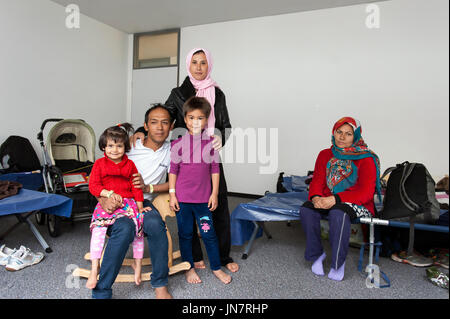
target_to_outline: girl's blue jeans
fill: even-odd
[[[177,220],[180,250],[182,259],[190,263],[193,268],[194,264],[192,252],[192,242],[194,219],[195,218],[200,231],[201,237],[205,246],[209,259],[210,267],[213,271],[221,269],[218,241],[213,225],[212,214],[214,213],[209,210],[207,203],[179,203],[180,209],[176,214]]]

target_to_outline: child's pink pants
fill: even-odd
[[[91,260],[94,259],[100,259],[103,249],[105,241],[106,235],[107,227],[96,227],[92,229],[90,247],[90,256]],[[135,236],[135,238],[132,244],[133,250],[133,258],[138,259],[142,259],[144,251],[144,237]]]

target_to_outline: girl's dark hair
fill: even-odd
[[[107,144],[107,140],[110,139],[116,143],[123,142],[125,147],[125,152],[129,152],[131,148],[129,138],[130,134],[134,132],[132,125],[128,123],[123,123],[107,128],[101,135],[99,139],[99,147],[101,151],[104,151]]]
[[[211,106],[207,99],[202,97],[193,96],[186,101],[183,106],[183,116],[185,116],[189,112],[197,109],[201,110],[204,115],[208,118],[211,112]]]

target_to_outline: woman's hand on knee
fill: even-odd
[[[311,201],[316,209],[323,209],[322,204],[322,197],[318,196],[316,197],[314,197]]]
[[[336,204],[336,200],[334,196],[330,196],[326,197],[321,197],[316,200],[316,203],[314,203],[314,207],[316,208],[323,209],[329,209]]]

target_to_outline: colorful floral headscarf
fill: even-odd
[[[336,194],[344,191],[356,183],[358,176],[357,168],[353,162],[353,160],[357,160],[369,157],[373,158],[377,172],[376,191],[381,202],[380,164],[378,156],[372,151],[368,147],[365,143],[362,137],[362,129],[359,121],[351,117],[343,117],[334,124],[332,132],[332,148],[333,156],[327,164],[327,185],[334,194]],[[340,148],[336,146],[334,135],[335,131],[344,124],[348,124],[353,128],[354,134],[353,144],[349,147],[345,148]]]

